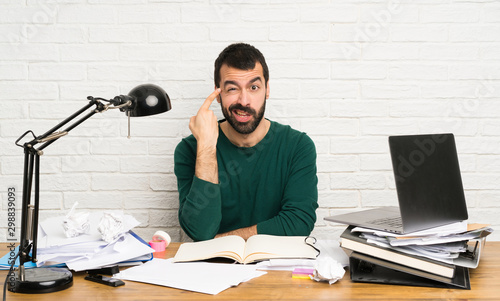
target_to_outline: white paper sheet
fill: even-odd
[[[269,260],[263,261],[256,263],[256,268],[259,270],[275,270],[288,271],[292,271],[296,268],[314,268],[315,259],[271,259]]]
[[[225,264],[198,262],[173,263],[171,259],[156,259],[139,266],[130,268],[115,275],[115,277],[120,279],[153,284],[214,295],[219,293],[232,286],[236,286],[241,283],[260,276],[267,273],[262,271],[256,271],[255,265]]]

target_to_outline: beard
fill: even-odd
[[[264,99],[264,102],[258,113],[253,109],[249,107],[242,106],[241,104],[234,104],[230,106],[227,109],[222,105],[223,101],[221,96],[221,107],[223,114],[225,118],[232,127],[234,129],[239,133],[245,135],[254,132],[262,120],[265,112],[266,103],[266,99]],[[249,114],[253,117],[251,121],[245,122],[238,122],[234,116],[234,113],[232,113],[235,109],[243,111]]]

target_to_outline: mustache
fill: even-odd
[[[249,107],[244,106],[240,104],[231,104],[228,109],[229,111],[238,110],[243,111],[252,115],[256,115],[256,111],[253,109]]]

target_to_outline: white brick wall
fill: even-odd
[[[0,2],[0,241],[6,241],[7,189],[16,186],[18,207],[21,201],[23,155],[13,141],[28,129],[41,134],[84,105],[88,95],[110,98],[126,93],[138,84],[154,83],[163,87],[172,98],[173,110],[162,115],[132,120],[132,139],[126,139],[127,119],[115,110],[95,116],[46,149],[42,157],[41,218],[63,214],[78,200],[81,210],[123,209],[142,222],[137,232],[147,240],[157,229],[166,230],[176,240],[187,239],[179,227],[177,217],[178,197],[173,169],[173,151],[180,139],[190,134],[187,121],[197,110],[201,102],[213,89],[213,62],[220,51],[231,42],[244,41],[255,45],[266,55],[270,69],[271,96],[266,116],[308,133],[316,143],[318,155],[319,199],[318,220],[313,234],[323,238],[337,237],[344,226],[323,222],[324,216],[372,207],[397,204],[387,142],[387,135],[441,132],[453,132],[456,136],[471,222],[489,223],[500,230],[500,56],[500,3],[494,0],[436,1],[382,0],[378,1],[302,0],[292,1],[272,0],[250,1],[206,0],[80,0],[64,1],[25,0]],[[491,240],[500,240],[500,232],[492,235]],[[212,108],[221,116],[215,103]]]

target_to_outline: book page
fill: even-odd
[[[244,262],[249,263],[254,261],[275,258],[310,258],[314,259],[317,255],[317,251],[313,248],[305,243],[305,236],[284,236],[262,235],[254,235],[248,239],[245,251]]]
[[[245,240],[239,236],[232,235],[204,241],[183,243],[179,248],[174,258],[174,262],[195,261],[221,257],[229,258],[242,263],[242,254],[244,254],[245,244]]]

